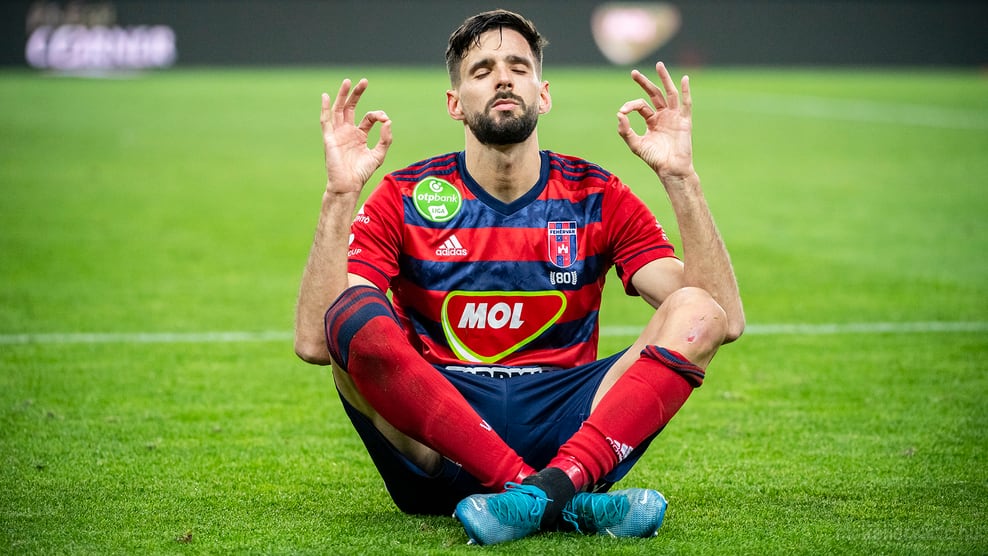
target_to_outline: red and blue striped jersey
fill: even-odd
[[[617,177],[598,166],[578,158],[543,151],[540,181],[523,197],[506,204],[489,195],[467,172],[463,152],[433,157],[387,175],[359,211],[352,225],[347,268],[384,290],[391,289],[393,305],[412,342],[429,362],[444,365],[492,365],[567,368],[588,363],[597,358],[598,316],[606,272],[613,266],[629,294],[636,295],[630,279],[647,262],[675,255],[672,245],[645,204]]]

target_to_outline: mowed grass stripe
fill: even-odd
[[[881,102],[862,99],[842,99],[805,95],[798,95],[734,93],[721,97],[719,90],[710,94],[712,101],[718,108],[746,112],[858,122],[927,127],[946,129],[988,131],[988,112],[983,111],[910,103]]]

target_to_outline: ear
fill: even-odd
[[[543,81],[540,88],[539,103],[539,114],[546,114],[551,110],[552,102],[549,90],[549,81]]]
[[[464,118],[457,90],[446,90],[447,106],[447,111],[451,118],[455,120],[462,121]]]

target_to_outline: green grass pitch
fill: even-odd
[[[720,351],[706,381],[622,485],[655,487],[668,497],[671,506],[657,538],[626,540],[555,534],[484,549],[465,546],[466,536],[454,519],[406,516],[395,510],[337,400],[327,371],[296,360],[290,342],[295,297],[325,180],[318,120],[320,92],[335,92],[342,77],[371,79],[362,109],[386,109],[394,122],[395,139],[385,170],[462,147],[462,128],[445,115],[443,71],[329,68],[255,71],[181,70],[122,79],[71,79],[7,70],[0,76],[0,552],[15,554],[215,554],[242,553],[376,554],[503,553],[562,554],[983,554],[988,552],[988,186],[988,77],[974,71],[694,69],[696,167],[734,260],[751,327],[746,337]],[[616,135],[616,108],[640,94],[624,70],[565,68],[547,72],[555,105],[540,126],[543,147],[592,159],[629,181],[679,241],[662,189]],[[632,341],[624,332],[648,319],[645,303],[624,297],[612,279],[605,299],[603,353],[613,352]]]

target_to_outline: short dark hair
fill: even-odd
[[[482,34],[493,29],[502,30],[506,28],[516,31],[521,34],[528,44],[534,56],[536,65],[535,71],[541,76],[542,55],[543,47],[549,43],[538,31],[531,21],[516,13],[507,10],[499,9],[477,14],[465,20],[462,25],[453,32],[449,39],[445,55],[446,64],[451,83],[455,86],[459,84],[460,78],[459,73],[462,60],[467,51],[472,47],[478,45]]]

